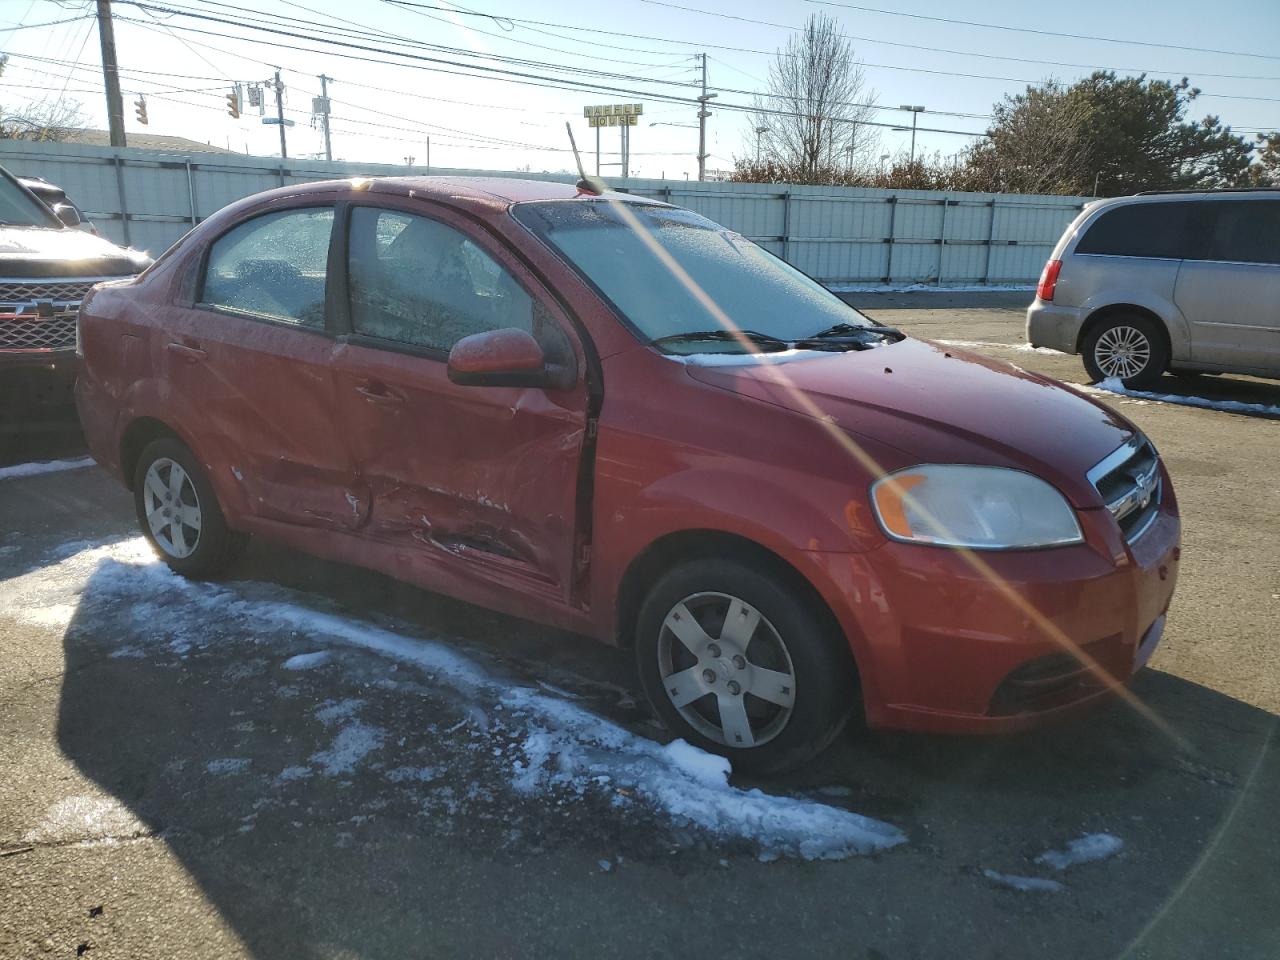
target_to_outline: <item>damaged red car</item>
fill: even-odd
[[[239,201],[198,225],[139,278],[98,285],[81,310],[78,406],[93,455],[133,491],[142,530],[176,572],[203,577],[223,571],[250,535],[370,569],[488,607],[632,648],[651,705],[674,733],[758,772],[786,769],[822,750],[855,712],[873,727],[962,732],[1010,730],[1120,690],[1157,644],[1176,579],[1180,523],[1171,482],[1152,444],[1126,419],[1050,379],[876,325],[809,278],[741,236],[687,210],[636,197],[551,183],[490,179],[383,178],[288,187]]]

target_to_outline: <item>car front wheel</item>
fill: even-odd
[[[637,624],[636,653],[641,680],[653,708],[669,729],[703,749],[728,757],[736,768],[770,774],[795,767],[823,750],[843,727],[854,704],[856,690],[852,660],[833,626],[814,607],[815,599],[765,569],[733,560],[700,559],[678,565],[655,584],[642,606]]]
[[[206,473],[189,449],[177,439],[165,437],[154,441],[143,450],[136,466],[134,477],[135,508],[141,528],[161,558],[177,573],[194,578],[213,576],[225,570],[238,555],[247,541],[246,537],[228,527]]]
[[[1156,323],[1144,316],[1126,314],[1108,318],[1093,328],[1085,338],[1082,354],[1087,373],[1093,382],[1109,379],[1120,379],[1127,388],[1142,388],[1155,384],[1169,364],[1169,352],[1161,331]]]

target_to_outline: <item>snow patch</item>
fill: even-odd
[[[1001,873],[990,869],[984,869],[982,872],[984,877],[996,884],[1023,892],[1056,892],[1063,889],[1063,885],[1059,882],[1054,880]]]
[[[885,850],[905,842],[905,834],[892,825],[810,799],[737,788],[729,783],[730,763],[677,740],[665,746],[627,730],[557,696],[495,676],[444,641],[407,636],[344,616],[316,611],[293,602],[246,597],[241,587],[185,581],[159,562],[141,537],[128,541],[87,548],[53,565],[0,583],[0,608],[76,603],[82,615],[144,603],[149,604],[146,629],[120,638],[120,645],[145,643],[160,650],[176,635],[195,645],[228,640],[207,630],[208,622],[244,623],[243,642],[257,645],[280,641],[280,634],[303,634],[313,643],[356,647],[413,667],[463,697],[469,736],[486,749],[494,746],[512,792],[560,801],[590,795],[606,799],[616,808],[656,812],[681,828],[699,830],[715,838],[751,842],[763,858],[837,859]],[[349,774],[387,739],[384,729],[353,720],[340,729],[329,746],[309,758],[327,777]],[[331,654],[327,648],[284,661],[309,667]],[[300,779],[305,768],[287,768],[277,781]],[[502,722],[490,721],[484,706],[502,715]]]
[[[310,758],[311,762],[320,766],[323,773],[331,777],[352,772],[364,757],[381,746],[385,738],[385,731],[380,728],[360,722],[355,722],[342,729],[327,749],[314,753]]]
[[[276,777],[277,782],[291,782],[307,778],[312,775],[312,771],[309,767],[301,766],[291,766],[283,769]]]
[[[1068,843],[1065,849],[1046,851],[1035,858],[1035,862],[1045,864],[1057,870],[1062,871],[1079,864],[1103,860],[1115,855],[1123,848],[1124,844],[1120,838],[1106,833],[1093,833],[1084,835]]]
[[[284,669],[299,671],[309,670],[326,663],[332,658],[332,652],[325,650],[309,653],[296,655],[289,658],[282,664]]]
[[[1021,352],[1050,355],[1067,356],[1063,351],[1045,347],[1037,347],[1027,343],[1008,343],[964,340],[946,339],[940,339],[933,342],[940,344],[965,349],[981,350],[993,348]]]
[[[365,700],[352,698],[339,701],[327,701],[314,711],[315,718],[325,725],[330,725],[351,718],[365,704]]]
[[[1116,395],[1140,401],[1150,401],[1189,406],[1226,412],[1241,413],[1276,417],[1280,417],[1280,405],[1254,403],[1232,400],[1215,400],[1192,395],[1164,394],[1126,388],[1120,378],[1109,378],[1093,385],[1081,385],[1080,389],[1096,395],[1104,393]]]
[[[206,762],[206,770],[211,774],[222,776],[234,775],[246,772],[250,765],[250,760],[243,758],[220,758]]]
[[[147,827],[115,798],[102,798],[82,795],[64,798],[51,805],[38,826],[24,835],[23,842],[40,843],[99,840],[122,837],[135,837],[148,832]]]
[[[0,468],[0,480],[4,480],[78,469],[94,466],[95,462],[91,457],[23,463]]]

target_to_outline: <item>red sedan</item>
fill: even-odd
[[[97,286],[81,312],[80,412],[93,454],[134,492],[141,528],[176,572],[201,577],[221,572],[250,535],[369,568],[491,608],[634,648],[641,680],[657,712],[674,732],[751,770],[783,770],[822,750],[856,709],[871,726],[940,731],[1006,730],[1122,689],[1157,644],[1176,578],[1180,522],[1171,483],[1152,445],[1120,415],[1044,377],[879,327],[801,273],[729,230],[673,205],[547,183],[486,179],[408,178],[327,182],[272,191],[232,204],[193,230],[139,278]]]

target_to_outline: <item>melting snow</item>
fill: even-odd
[[[71,796],[58,801],[48,808],[40,824],[22,837],[25,843],[101,840],[122,837],[133,837],[147,832],[146,826],[116,799],[85,796]]]
[[[1066,356],[1063,352],[1052,348],[1032,346],[1028,343],[1009,343],[945,339],[933,341],[939,344],[967,349],[983,350],[993,348],[1040,354]]]
[[[1083,385],[1079,388],[1094,394],[1107,393],[1142,401],[1152,401],[1210,409],[1219,411],[1263,415],[1280,417],[1280,405],[1254,403],[1232,400],[1215,400],[1192,395],[1166,394],[1128,389],[1119,378],[1109,378],[1094,385]]]
[[[296,603],[247,597],[242,587],[185,581],[157,561],[142,538],[90,547],[46,568],[0,583],[0,610],[74,603],[118,608],[122,603],[149,603],[146,632],[120,641],[170,645],[176,635],[192,648],[228,640],[206,630],[209,620],[243,625],[245,641],[256,644],[292,642],[284,636],[296,632],[325,644],[354,646],[417,668],[433,683],[446,685],[465,700],[470,737],[479,739],[487,749],[501,743],[480,703],[502,713],[508,734],[498,760],[507,768],[507,787],[516,793],[547,798],[592,794],[609,798],[621,815],[632,806],[666,815],[676,826],[697,828],[720,839],[753,841],[765,861],[787,856],[809,859],[836,859],[885,850],[906,841],[905,835],[892,825],[806,798],[773,795],[729,784],[730,763],[677,740],[665,746],[635,734],[560,697],[495,676],[445,642],[401,635],[351,618],[313,610]],[[345,723],[328,746],[309,759],[330,777],[349,773],[388,739],[385,730],[356,719]],[[284,666],[306,669],[328,659],[329,650],[289,657]],[[316,715],[343,721],[355,709],[343,703],[322,705]],[[281,782],[303,777],[307,768],[290,767],[277,776]],[[93,594],[80,596],[92,578]],[[513,723],[518,734],[512,746],[509,733]]]
[[[1056,892],[1064,888],[1060,882],[1050,879],[1046,879],[1007,874],[988,869],[982,871],[984,877],[999,885],[1023,892]]]
[[[242,758],[222,758],[209,761],[206,765],[206,770],[211,774],[223,776],[243,773],[250,767],[250,760]]]
[[[360,722],[354,722],[341,730],[335,738],[328,749],[316,752],[310,759],[313,763],[318,764],[327,776],[336,776],[352,772],[360,761],[367,755],[380,747],[385,739],[385,731],[380,728]]]
[[[79,469],[96,465],[95,461],[90,457],[39,462],[28,462],[0,468],[0,480],[24,477],[48,473]]]
[[[293,656],[284,661],[282,665],[285,669],[297,671],[309,670],[326,663],[330,660],[332,655],[330,651],[319,651]]]
[[[1065,849],[1047,851],[1036,857],[1035,862],[1045,864],[1060,871],[1079,864],[1102,860],[1113,856],[1123,848],[1123,840],[1113,835],[1102,832],[1084,835],[1068,843]]]

